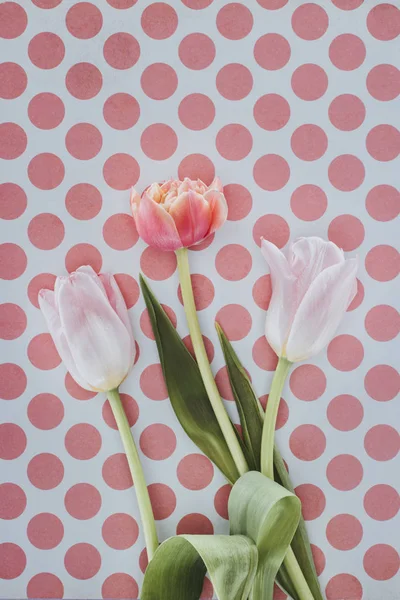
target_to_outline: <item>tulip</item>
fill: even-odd
[[[118,388],[130,372],[136,354],[134,338],[127,308],[120,290],[113,276],[109,274],[98,274],[89,266],[83,266],[67,277],[57,277],[54,292],[43,288],[39,293],[39,304],[58,352],[68,370],[77,383],[85,389],[98,392],[106,392],[119,430],[134,483],[149,559],[153,556],[158,543],[152,508],[138,453],[120,397]]]
[[[209,187],[200,180],[194,181],[186,177],[183,181],[177,180],[170,180],[162,184],[154,183],[147,188],[141,197],[133,188],[131,194],[131,208],[139,236],[149,245],[162,250],[175,250],[192,246],[200,242],[223,225],[227,217],[227,205],[219,178],[215,178]]]

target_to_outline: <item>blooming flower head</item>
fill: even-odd
[[[358,266],[358,258],[345,259],[343,251],[331,242],[327,242],[317,237],[309,237],[296,240],[290,247],[286,255],[269,241],[262,239],[261,249],[270,269],[272,285],[272,296],[267,314],[266,333],[267,340],[278,356],[282,356],[293,362],[305,360],[315,355],[330,342],[345,312],[357,292],[356,274]]]
[[[136,353],[134,339],[126,305],[119,288],[113,276],[109,274],[98,274],[89,266],[83,266],[69,276],[57,278],[54,292],[43,288],[39,293],[39,304],[58,352],[70,374],[81,387],[94,391],[107,391],[117,388],[126,377],[131,369]]]
[[[186,178],[182,180],[169,180],[162,184],[154,183],[147,188],[141,196],[133,189],[131,195],[131,207],[137,230],[140,236],[148,245],[164,250],[175,250],[197,244],[223,225],[227,217],[227,205],[219,178],[215,178],[209,187],[200,180],[193,180]]]

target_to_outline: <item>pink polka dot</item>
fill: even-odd
[[[212,234],[208,236],[200,242],[190,247],[189,250],[194,251],[201,251],[209,247],[212,243],[215,237],[215,233]]]
[[[398,251],[394,247],[387,245],[377,245],[368,252],[365,261],[365,266],[368,273],[373,279],[383,282],[389,281],[395,278],[398,274],[400,270],[400,256]]]
[[[266,371],[273,371],[276,369],[278,358],[274,351],[268,343],[265,337],[261,335],[261,337],[257,339],[253,346],[252,352],[252,356],[254,361],[258,367]]]
[[[281,429],[286,423],[289,417],[289,409],[288,405],[282,397],[280,400],[277,417],[276,423],[275,430]],[[268,403],[269,393],[260,397],[259,399],[262,406],[265,409]]]
[[[302,514],[305,521],[317,519],[324,511],[326,504],[325,496],[322,490],[318,487],[312,484],[301,484],[294,489],[302,504]]]
[[[253,17],[251,11],[244,5],[240,3],[230,3],[222,7],[217,14],[216,23],[219,33],[226,38],[230,40],[237,40],[242,39],[248,35],[252,29],[253,25]]]
[[[32,485],[41,490],[48,490],[53,489],[59,485],[63,479],[64,475],[64,468],[63,464],[59,458],[53,454],[49,453],[43,453],[35,456],[31,459],[28,465],[27,472],[28,477]]]
[[[182,180],[186,177],[193,179],[201,179],[206,185],[210,185],[214,178],[215,174],[215,169],[211,160],[202,154],[190,154],[181,161],[178,168],[178,177]]]
[[[400,93],[400,72],[394,65],[386,64],[381,64],[372,68],[368,74],[366,82],[369,93],[376,99],[382,101],[387,101],[394,100]]]
[[[81,243],[74,246],[69,250],[66,256],[65,263],[67,271],[70,273],[77,270],[80,266],[89,265],[97,272],[101,271],[102,262],[102,258],[100,253],[93,245]]]
[[[216,77],[216,85],[219,93],[228,100],[240,100],[246,97],[250,92],[253,86],[253,77],[249,69],[244,65],[237,63],[230,63],[221,68]]]
[[[161,2],[156,2],[146,7],[141,16],[141,25],[143,30],[151,39],[162,40],[169,38],[175,32],[178,25],[178,17],[176,12],[173,7],[168,4]]]
[[[191,280],[195,302],[197,312],[208,307],[212,303],[215,294],[213,282],[204,275],[198,274],[191,275]],[[179,285],[178,291],[178,295],[179,301],[183,304],[180,286]]]
[[[118,453],[107,458],[103,465],[102,472],[103,479],[108,486],[116,490],[124,490],[132,487],[133,483],[126,456],[124,453]]]
[[[70,488],[66,493],[64,501],[67,512],[73,517],[80,520],[86,520],[94,517],[99,511],[101,507],[102,501],[100,493],[93,485],[86,483],[78,483]]]
[[[216,137],[216,146],[219,153],[227,160],[236,161],[245,158],[251,151],[253,144],[253,139],[251,134],[247,128],[239,124],[229,124],[220,129]]]
[[[215,261],[216,270],[217,270],[220,276],[229,281],[237,281],[246,277],[250,272],[252,265],[252,257],[248,250],[243,246],[236,244],[230,244],[225,246],[217,253]]]
[[[136,543],[139,533],[139,529],[137,523],[134,518],[127,514],[123,513],[115,513],[107,518],[104,522],[102,528],[102,536],[106,544],[110,547],[117,550],[126,550]]]
[[[369,153],[374,159],[385,162],[393,160],[400,154],[400,131],[391,125],[383,124],[372,128],[366,137],[366,146]]]
[[[178,78],[175,70],[170,65],[163,63],[155,63],[148,66],[143,72],[141,78],[141,86],[145,94],[149,97],[155,100],[163,100],[173,95],[177,88],[178,84]]]
[[[28,166],[28,176],[32,184],[36,187],[42,190],[50,190],[54,189],[60,185],[64,178],[65,172],[65,168],[61,159],[56,155],[49,153],[41,153],[32,158]]]
[[[129,69],[135,65],[139,59],[140,55],[140,45],[134,37],[128,33],[124,32],[119,32],[110,36],[106,41],[103,48],[103,54],[106,61],[110,66],[116,69],[121,70]]]
[[[345,251],[351,251],[359,247],[363,242],[365,235],[364,227],[360,219],[352,215],[340,215],[332,220],[328,228],[328,239],[333,242]]]
[[[108,218],[103,227],[103,234],[104,240],[107,244],[109,246],[115,250],[126,250],[133,247],[135,245],[139,238],[133,218],[127,214],[115,214]]]
[[[150,319],[149,314],[147,308],[142,312],[140,319],[140,325],[141,329],[146,336],[150,339],[155,340],[155,339]],[[177,318],[173,310],[168,306],[164,304],[160,304],[169,319],[175,328],[177,324]]]
[[[120,395],[125,414],[126,414],[130,427],[133,427],[137,421],[139,417],[139,407],[135,399],[129,395],[122,392]],[[115,430],[119,429],[118,428],[114,417],[108,400],[106,400],[103,405],[102,414],[104,420],[108,426]]]
[[[61,38],[56,34],[49,32],[42,32],[33,37],[29,43],[28,48],[28,54],[31,61],[37,68],[48,70],[56,67],[63,61],[65,54],[65,47]]]
[[[305,124],[297,128],[292,135],[291,140],[291,148],[295,155],[302,160],[309,161],[313,161],[322,157],[326,152],[328,145],[328,140],[325,132],[318,126],[310,124]]]
[[[12,460],[18,458],[25,451],[27,443],[26,435],[21,427],[13,423],[2,423],[0,426],[0,458],[4,460]]]
[[[212,481],[214,474],[214,469],[210,460],[205,456],[201,454],[189,454],[180,461],[177,468],[177,477],[182,486],[190,490],[200,490],[206,488]]]
[[[298,218],[307,221],[313,221],[319,219],[325,213],[328,203],[325,192],[318,186],[310,184],[305,184],[296,189],[292,194],[290,203],[292,211]]]
[[[363,164],[360,159],[352,155],[346,154],[338,156],[330,163],[328,171],[328,176],[331,183],[335,188],[341,191],[352,191],[358,188],[363,183],[365,176],[365,169]]]
[[[109,97],[106,101],[103,108],[103,116],[108,125],[113,128],[119,130],[125,130],[134,126],[138,120],[140,115],[140,106],[136,99],[131,95],[124,93],[118,93]]]
[[[318,426],[305,424],[298,427],[291,434],[289,441],[289,445],[292,452],[299,460],[306,461],[311,461],[315,460],[321,456],[325,450],[326,446],[326,438],[322,430]]]
[[[204,515],[199,513],[192,513],[184,516],[179,522],[176,529],[177,535],[189,534],[190,535],[211,535],[215,532],[212,524],[210,520]]]
[[[140,263],[141,268],[145,275],[153,280],[159,281],[167,279],[176,271],[176,257],[174,252],[165,252],[148,246],[143,252],[141,256]]]
[[[44,9],[50,9],[54,8],[59,5],[62,1],[63,0],[32,0],[33,4],[34,4],[38,7]]]
[[[164,460],[170,457],[175,451],[177,442],[175,434],[171,428],[163,424],[152,424],[144,429],[140,437],[140,447],[145,456],[153,460]]]
[[[97,35],[101,29],[103,24],[103,19],[101,11],[94,4],[87,2],[78,2],[69,9],[66,16],[66,25],[69,32],[75,37],[79,39],[90,39]]]
[[[320,6],[314,3],[307,3],[298,7],[293,13],[291,22],[294,33],[302,39],[310,41],[318,39],[324,35],[328,27],[329,21],[326,11]]]
[[[368,371],[365,377],[364,384],[366,391],[370,397],[377,401],[383,402],[393,400],[400,391],[400,377],[398,372],[392,367],[388,365],[376,365]]]
[[[327,410],[327,416],[331,425],[340,431],[350,431],[359,426],[362,421],[364,414],[364,410],[360,401],[352,395],[342,394],[332,399],[329,404]]]
[[[95,547],[87,543],[77,543],[68,549],[64,558],[64,564],[67,571],[73,578],[80,580],[86,580],[95,576],[101,568],[101,555]]]
[[[281,189],[288,183],[290,176],[290,168],[286,160],[281,156],[274,154],[270,154],[260,157],[255,163],[253,173],[254,179],[258,186],[267,191],[276,191]]]
[[[151,125],[144,130],[141,137],[141,147],[146,156],[154,160],[165,160],[174,154],[178,145],[178,139],[174,130],[169,126],[162,123],[158,123]]]
[[[76,98],[82,100],[87,100],[96,96],[100,91],[102,87],[103,81],[102,75],[99,69],[93,64],[85,62],[81,62],[74,65],[68,70],[65,81],[69,93]]]
[[[226,400],[233,401],[234,399],[232,391],[230,384],[228,372],[226,367],[222,367],[217,373],[215,379],[219,392],[222,398]]]
[[[64,535],[64,528],[62,522],[56,515],[49,513],[42,513],[33,517],[29,522],[27,528],[27,536],[32,545],[39,549],[44,550],[53,549],[61,543]]]
[[[37,368],[43,370],[48,370],[56,368],[61,363],[61,359],[58,354],[50,334],[46,333],[42,333],[35,336],[29,343],[27,352],[30,362]]]
[[[257,245],[260,246],[262,237],[273,243],[280,248],[286,245],[290,236],[290,229],[285,219],[278,215],[274,214],[269,214],[261,217],[257,220],[253,228],[253,238]]]
[[[228,511],[228,502],[232,487],[230,484],[225,484],[220,488],[215,495],[214,500],[214,505],[215,509],[219,516],[227,520],[228,520],[229,516]]]
[[[254,47],[254,57],[259,66],[267,70],[278,70],[284,67],[289,61],[291,54],[291,49],[289,43],[285,37],[275,33],[268,33],[258,39]]]
[[[360,543],[363,536],[363,528],[359,520],[355,516],[348,514],[341,514],[332,518],[328,523],[326,530],[326,536],[328,541],[335,549],[345,551],[353,549]]]
[[[354,456],[347,454],[343,454],[335,457],[328,464],[326,473],[329,483],[336,489],[343,491],[348,491],[353,489],[359,485],[363,477],[363,468],[359,460]]]
[[[25,90],[27,86],[27,75],[24,69],[18,64],[11,62],[5,62],[0,65],[0,98],[7,99],[14,99],[20,96]]]
[[[326,389],[327,382],[326,377],[322,370],[318,366],[307,364],[296,367],[290,375],[289,385],[292,392],[298,399],[305,401],[312,401],[316,400],[323,395]]]
[[[49,599],[58,598],[63,598],[64,594],[64,587],[60,579],[55,574],[45,572],[43,573],[38,573],[31,578],[27,586],[27,597],[32,599],[39,598]]]
[[[107,0],[107,3],[111,6],[117,9],[121,10],[130,8],[136,4],[137,0]]]
[[[342,600],[362,600],[363,593],[363,589],[361,584],[355,576],[345,573],[336,575],[330,579],[325,589],[327,600],[336,600],[339,598]]]
[[[203,9],[207,7],[211,4],[213,0],[182,0],[182,3],[189,8],[193,9],[194,10],[199,10]]]
[[[0,304],[0,338],[6,340],[12,340],[16,339],[22,335],[26,328],[27,322],[26,314],[18,305],[11,303]]]
[[[138,162],[130,155],[123,153],[119,153],[111,156],[105,162],[103,169],[103,176],[107,184],[112,188],[120,191],[129,189],[137,183],[140,175],[140,168]]]
[[[397,217],[400,212],[400,194],[397,189],[389,185],[383,184],[376,186],[369,191],[366,200],[366,207],[370,216],[378,221],[386,222],[392,220]]]
[[[25,30],[27,26],[28,20],[25,10],[20,5],[15,2],[3,2],[0,6],[0,38],[7,39],[14,39],[20,36]]]
[[[26,556],[21,547],[13,543],[0,543],[0,578],[6,580],[14,579],[20,576],[26,568]]]
[[[202,94],[190,94],[183,99],[179,105],[178,112],[179,118],[183,125],[189,129],[197,131],[207,128],[213,121],[215,117],[215,108],[213,102],[209,97]]]
[[[345,334],[336,336],[330,343],[327,350],[328,360],[333,367],[341,371],[350,371],[356,369],[361,363],[364,357],[364,351],[363,346],[357,338],[350,335]]]
[[[387,544],[376,544],[367,550],[364,556],[363,565],[366,572],[373,580],[384,581],[390,579],[396,575],[400,566],[400,558],[398,553],[395,548]]]
[[[167,485],[160,483],[156,483],[148,485],[148,490],[153,510],[155,520],[163,520],[172,515],[176,507],[176,497],[174,491]]]
[[[355,296],[350,304],[347,309],[347,312],[354,310],[360,306],[364,298],[364,289],[363,285],[359,279],[356,280],[357,286],[357,291]]]
[[[50,393],[42,393],[35,396],[29,403],[27,411],[30,422],[36,427],[41,430],[49,430],[58,426],[64,418],[64,406],[60,399],[56,396]]]
[[[63,101],[57,95],[50,93],[40,93],[33,97],[28,106],[28,115],[31,122],[40,129],[47,130],[55,128],[63,121],[65,113],[65,109]]]
[[[87,423],[80,423],[71,427],[67,432],[65,436],[65,447],[67,451],[73,458],[81,460],[88,460],[97,455],[100,450],[102,443],[102,439],[100,434],[96,427]]]
[[[366,53],[364,42],[358,37],[352,34],[342,34],[334,38],[329,47],[329,57],[331,61],[338,69],[346,71],[351,71],[361,66],[365,59]]]
[[[191,33],[184,38],[179,45],[179,57],[182,63],[188,68],[194,70],[201,70],[207,68],[214,60],[216,53],[214,42],[207,35],[200,33]]]
[[[21,247],[15,244],[9,243],[0,244],[0,277],[5,280],[12,280],[16,279],[24,273],[27,265],[27,258],[25,253]]]
[[[336,97],[330,104],[328,113],[331,123],[340,130],[345,131],[351,131],[358,128],[364,121],[366,112],[364,103],[356,96],[349,94],[344,94]]]
[[[233,221],[241,220],[247,216],[251,210],[252,206],[252,197],[249,191],[243,186],[239,184],[229,184],[224,186],[224,193],[228,206],[228,220]]]
[[[25,152],[27,145],[27,137],[25,131],[18,125],[14,123],[9,122],[0,124],[0,159],[11,160],[18,158]]]
[[[78,123],[69,129],[66,135],[65,142],[68,152],[75,158],[81,160],[89,160],[95,157],[100,152],[103,143],[100,131],[94,125],[87,123]]]
[[[338,8],[344,10],[353,10],[357,8],[363,4],[364,0],[332,0],[333,4]]]
[[[161,366],[158,362],[157,364],[153,364],[146,367],[141,374],[140,379],[140,386],[143,393],[152,400],[159,401],[164,400],[169,396],[165,384]]]
[[[20,516],[24,511],[26,507],[27,501],[25,493],[20,486],[13,483],[2,483],[0,486],[0,518],[6,520],[11,520]]]
[[[36,247],[42,250],[51,250],[59,246],[62,242],[64,238],[65,232],[64,224],[58,216],[48,213],[43,213],[35,216],[30,222],[28,228],[28,236],[31,243]]]
[[[257,0],[258,4],[264,8],[270,10],[277,10],[281,8],[287,4],[288,0]]]
[[[372,308],[367,314],[365,320],[365,327],[368,334],[376,341],[388,341],[394,339],[400,331],[400,315],[396,309],[387,305],[379,305]]]
[[[102,205],[102,196],[98,189],[93,185],[86,183],[81,183],[73,186],[67,193],[65,199],[65,205],[70,215],[79,220],[88,220],[94,218],[100,212]]]
[[[364,441],[364,446],[368,455],[375,460],[380,461],[390,460],[396,456],[400,448],[400,437],[396,429],[388,425],[376,425],[370,429],[365,436]]]
[[[313,544],[310,544],[314,563],[315,565],[316,570],[318,577],[324,570],[326,565],[326,561],[325,556],[322,550],[317,546]]]
[[[277,94],[267,94],[259,98],[255,104],[253,112],[255,120],[259,126],[268,131],[276,131],[284,127],[287,123],[290,117],[290,106],[286,99]]]
[[[215,352],[213,344],[210,339],[205,336],[202,336],[203,341],[206,351],[207,356],[210,363],[213,361]],[[186,336],[182,340],[186,347],[193,357],[195,359],[195,355],[192,342],[190,335]]]
[[[139,286],[135,279],[131,275],[120,273],[122,274],[115,274],[114,277],[120,289],[128,309],[133,307],[137,302],[139,298],[140,292]]]
[[[253,287],[252,293],[254,301],[258,307],[264,310],[268,309],[272,293],[272,289],[271,278],[269,274],[261,277],[256,281]]]
[[[14,400],[23,394],[27,385],[27,378],[25,373],[21,367],[12,363],[4,363],[0,365],[0,398],[4,400]]]
[[[392,4],[388,3],[380,3],[369,11],[367,18],[367,28],[371,35],[375,38],[382,41],[387,41],[395,39],[400,33],[400,12],[399,8]]]
[[[250,332],[252,324],[252,319],[250,313],[242,305],[234,304],[230,304],[221,308],[218,312],[215,318],[216,322],[220,324],[229,340],[233,341],[242,340]]]
[[[400,509],[400,497],[396,489],[386,484],[380,484],[374,486],[367,491],[364,497],[364,508],[368,515],[372,518],[379,521],[385,521],[394,518]]]
[[[298,67],[293,73],[291,81],[291,85],[294,93],[302,100],[311,101],[318,99],[324,95],[328,87],[328,78],[326,73],[323,68],[315,64],[305,64]]]
[[[123,600],[129,598],[137,598],[139,593],[139,587],[135,580],[129,575],[125,573],[112,573],[103,583],[101,593],[102,591],[102,598],[106,599],[110,598]]]

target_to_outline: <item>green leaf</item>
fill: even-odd
[[[245,535],[254,541],[258,549],[258,567],[252,590],[251,600],[272,600],[274,583],[279,568],[284,558],[297,527],[301,512],[301,502],[294,494],[260,473],[254,471],[245,474],[238,481],[233,488],[230,496],[228,506],[231,534],[236,535]]]
[[[218,600],[247,600],[253,582],[257,567],[258,555],[256,545],[248,538],[243,536],[203,535],[183,535],[170,538],[160,545],[146,570],[141,596],[141,600],[199,600],[202,589],[204,577],[207,570]]]
[[[140,284],[148,311],[170,400],[174,411],[184,430],[191,439],[216,465],[230,482],[234,483],[238,478],[239,474],[211,405],[197,364],[177,333],[166,314],[148,286],[144,278],[140,275]]]

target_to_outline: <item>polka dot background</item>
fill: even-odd
[[[55,277],[84,264],[115,273],[129,307],[139,350],[137,364],[123,387],[123,401],[141,455],[161,539],[179,533],[227,533],[227,501],[230,489],[217,469],[195,447],[180,428],[170,406],[138,282],[139,270],[144,273],[190,350],[174,255],[147,248],[139,238],[129,214],[129,189],[176,176],[200,177],[208,184],[217,172],[224,184],[230,213],[223,229],[189,253],[196,301],[208,351],[222,396],[234,420],[238,420],[212,321],[218,317],[250,374],[257,392],[265,404],[277,359],[262,335],[272,284],[259,250],[261,235],[283,248],[298,235],[318,235],[332,240],[352,256],[359,256],[358,292],[333,341],[316,359],[292,369],[278,418],[277,438],[302,504],[322,586],[328,600],[378,600],[398,597],[398,504],[396,457],[399,449],[395,403],[400,383],[397,370],[399,318],[394,293],[400,261],[396,248],[400,199],[398,184],[400,141],[398,125],[400,74],[395,61],[400,31],[400,12],[394,0],[318,0],[314,2],[197,0],[162,2],[127,0],[23,0],[0,2],[0,215],[1,219],[0,274],[2,278],[0,394],[0,596],[7,598],[137,598],[147,557],[134,492],[111,410],[104,397],[81,390],[64,370],[38,309],[37,294],[41,287],[53,288]],[[205,582],[203,597],[212,598],[212,586]]]

